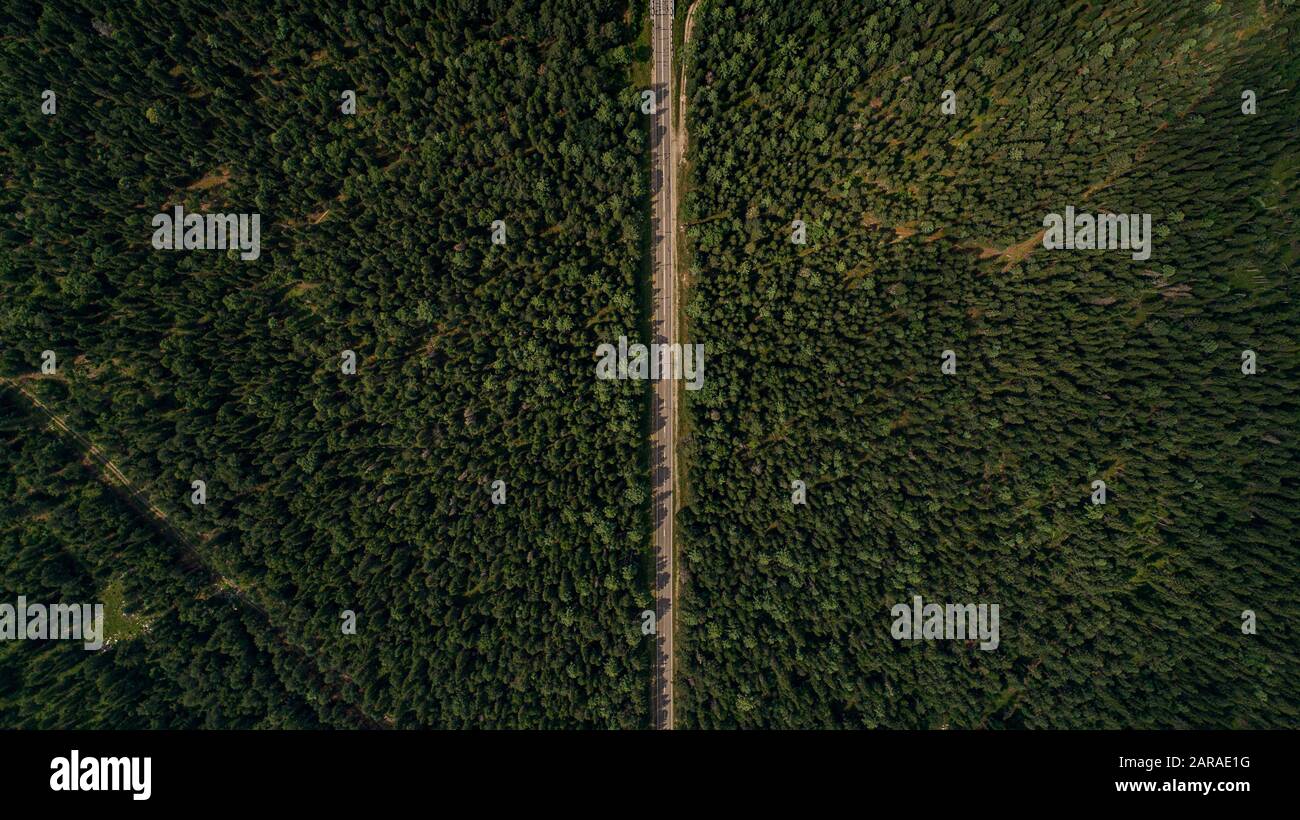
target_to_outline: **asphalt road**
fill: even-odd
[[[672,0],[655,0],[651,3],[653,67],[652,83],[657,102],[651,124],[652,175],[653,291],[652,341],[668,345],[677,339],[676,267],[675,241],[676,233],[675,169],[671,93],[673,49]],[[655,555],[656,651],[652,723],[657,730],[674,728],[674,662],[673,645],[675,469],[675,445],[677,382],[670,375],[654,382],[651,418],[651,460],[653,495],[653,539]]]

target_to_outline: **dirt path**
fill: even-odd
[[[678,97],[678,111],[676,123],[680,134],[676,147],[674,161],[679,168],[683,164],[689,138],[686,122],[686,69],[685,62],[688,48],[691,38],[695,21],[694,16],[701,0],[694,0],[688,10],[685,23],[682,50],[683,69],[681,86]]]

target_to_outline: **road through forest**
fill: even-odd
[[[676,235],[675,160],[672,108],[673,28],[673,0],[655,0],[651,3],[654,107],[651,123],[652,176],[653,314],[651,324],[652,343],[670,344],[677,339],[676,266],[675,239]],[[655,577],[656,645],[652,705],[655,729],[672,729],[674,725],[673,683],[674,663],[673,636],[675,575],[674,571],[675,447],[677,383],[670,372],[655,380],[652,399],[650,454],[652,477],[653,540],[655,557]]]

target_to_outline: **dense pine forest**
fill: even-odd
[[[689,337],[710,344],[712,370],[704,390],[687,396],[690,435],[679,690],[684,725],[699,727],[1295,727],[1300,720],[1300,567],[1295,539],[1300,472],[1300,305],[1296,300],[1300,17],[1292,3],[849,3],[701,0],[686,57],[690,183],[682,218],[691,243]],[[1000,603],[1001,646],[982,652],[974,641],[897,641],[890,636],[891,606],[919,595],[934,601]],[[1127,252],[1044,250],[1043,216],[1066,208],[1153,215],[1151,258],[1138,262]],[[793,220],[806,221],[807,243],[791,242]],[[793,504],[793,480],[806,482],[806,505]],[[1106,504],[1093,504],[1094,480],[1107,483]],[[1255,613],[1257,634],[1243,634],[1243,610]],[[1243,374],[1244,350],[1255,351],[1257,372]],[[1243,114],[1245,89],[1256,95],[1257,113]],[[953,351],[956,372],[943,372],[943,350]]]
[[[7,501],[0,509],[4,572],[0,580],[0,595],[11,604],[22,594],[30,601],[105,601],[104,651],[85,651],[81,642],[0,642],[0,725],[40,728],[292,728],[330,726],[365,726],[367,722],[339,701],[329,682],[302,655],[289,651],[266,619],[140,519],[139,513],[103,483],[90,479],[78,451],[59,438],[42,433],[41,420],[8,393],[0,394],[0,490]]]
[[[645,728],[650,725],[651,647],[640,617],[652,599],[647,385],[594,378],[597,346],[647,330],[650,230],[647,3],[623,0],[356,0],[246,4],[0,0],[0,601],[103,601],[108,618],[103,649],[57,640],[0,641],[0,728]],[[677,0],[686,156],[679,183],[685,337],[708,351],[703,390],[683,392],[675,695],[680,728],[1268,728],[1300,726],[1300,440],[1300,199],[1300,11],[1292,0],[900,2]],[[1001,640],[898,640],[890,608],[914,599],[999,604]],[[1065,211],[1151,215],[1150,252],[1046,249],[1044,216]],[[191,214],[260,214],[260,252],[159,249],[153,219],[179,206]]]
[[[0,661],[0,720],[4,725],[584,727],[639,727],[648,723],[649,649],[637,615],[649,602],[644,386],[600,384],[590,376],[593,349],[638,327],[638,280],[648,222],[645,128],[630,78],[642,19],[622,3],[590,0],[213,4],[6,2],[0,18],[0,149],[5,175],[0,197],[0,376],[4,376],[3,593],[92,595],[116,582],[125,612],[150,625],[91,658],[79,648],[6,645]],[[155,250],[150,219],[179,205],[189,212],[260,213],[261,256]],[[130,510],[32,401],[96,447],[166,518],[167,526]],[[205,504],[193,503],[193,480],[205,481]],[[356,634],[344,634],[344,611],[355,614]],[[45,350],[55,353],[55,372],[42,372]]]

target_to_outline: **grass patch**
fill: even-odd
[[[101,596],[104,607],[104,639],[107,644],[136,638],[146,630],[147,624],[144,618],[130,614],[126,610],[124,588],[121,579],[114,579],[103,590]]]

